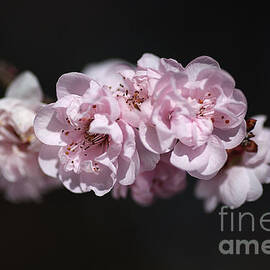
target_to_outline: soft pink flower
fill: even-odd
[[[215,175],[222,167],[226,161],[227,157],[226,150],[237,146],[243,139],[245,135],[245,123],[244,119],[247,107],[246,100],[244,96],[240,90],[235,89],[235,83],[232,77],[227,73],[221,69],[216,61],[208,57],[199,57],[183,68],[179,63],[175,69],[170,69],[157,81],[153,94],[155,102],[154,103],[150,121],[146,122],[141,122],[139,126],[140,138],[147,149],[156,153],[162,153],[167,152],[173,149],[171,160],[172,164],[196,177],[203,179],[209,179]]]
[[[204,200],[204,203],[206,211],[210,212],[214,210],[220,202],[232,208],[240,207],[245,201],[255,201],[261,196],[263,191],[262,184],[270,182],[270,129],[262,127],[266,117],[264,116],[252,117],[257,120],[255,128],[249,136],[250,137],[254,135],[256,136],[251,139],[258,145],[258,152],[236,151],[232,152],[229,155],[228,164],[212,179],[208,181],[199,181],[196,188],[196,196]]]
[[[38,81],[32,73],[28,72],[24,72],[13,81],[8,88],[5,97],[0,100],[0,187],[7,198],[12,201],[19,201],[33,199],[38,200],[44,192],[58,185],[58,183],[44,174],[40,169],[38,162],[38,152],[41,145],[36,138],[33,129],[33,122],[37,109],[41,106],[42,92]]]
[[[151,115],[153,102],[152,98],[156,84],[160,79],[162,75],[169,71],[177,72],[182,66],[173,59],[164,59],[149,53],[145,53],[138,61],[136,67],[122,60],[108,60],[102,63],[96,64],[91,64],[86,67],[83,72],[100,83],[108,86],[118,101],[121,109],[121,118],[134,127],[139,127],[140,122],[147,122]]]
[[[155,199],[160,198],[169,198],[175,195],[184,189],[186,185],[186,173],[173,166],[169,162],[168,155],[166,154],[161,155],[161,159],[157,165],[152,171],[148,171],[142,172],[138,175],[134,184],[130,186],[115,185],[114,190],[113,188],[112,193],[113,197],[117,199],[121,197],[125,199],[130,188],[132,199],[139,204],[146,206],[153,203]]]
[[[79,193],[93,190],[97,196],[101,196],[110,191],[116,182],[125,185],[129,185],[133,183],[139,169],[139,159],[136,147],[134,130],[124,121],[120,119],[120,111],[118,103],[107,86],[101,86],[95,81],[91,79],[86,75],[81,73],[68,73],[60,77],[57,83],[57,102],[48,105],[42,108],[37,115],[34,126],[36,135],[43,144],[42,148],[40,152],[39,161],[41,167],[45,173],[53,177],[58,177],[69,190]]]
[[[165,68],[159,68],[157,66],[162,66],[160,58],[151,54],[144,54],[138,62],[138,66],[136,67],[123,60],[117,59],[112,59],[97,63],[92,63],[86,66],[82,71],[101,85],[106,85],[111,91],[113,96],[118,100],[120,107],[120,118],[122,119],[134,127],[138,127],[140,121],[145,121],[151,112],[152,106],[148,97],[153,90],[155,82],[160,78],[159,72],[164,72]],[[156,164],[159,160],[159,154],[153,152],[146,149],[140,140],[137,130],[135,130],[136,136],[136,145],[140,158],[141,171],[153,170]],[[154,71],[157,67],[159,71]],[[136,95],[135,96],[135,92],[140,94]],[[144,96],[145,100],[141,100]]]

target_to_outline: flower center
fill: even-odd
[[[216,98],[212,96],[212,94],[208,92],[203,97],[198,99],[197,102],[199,106],[197,106],[198,110],[196,114],[197,118],[208,118],[213,119],[214,113],[214,108],[216,104]]]
[[[70,142],[66,147],[65,155],[76,154],[82,154],[85,156],[89,155],[87,150],[91,150],[91,148],[99,146],[99,150],[103,152],[107,150],[108,147],[110,142],[110,138],[108,134],[103,134],[93,133],[89,132],[89,128],[93,119],[80,118],[79,121],[80,125],[76,127],[72,127],[74,128],[68,131],[62,130],[62,134],[71,140],[71,144]],[[66,117],[66,121],[71,125],[71,121],[67,118]]]
[[[138,89],[139,90],[131,91],[123,86],[125,85],[120,84],[119,86],[120,86],[117,90],[116,98],[117,97],[122,97],[124,98],[126,103],[129,107],[130,110],[137,109],[135,110],[141,111],[140,107],[143,102],[148,99],[148,97],[144,92],[142,87],[140,87],[140,84],[136,84],[136,89]]]

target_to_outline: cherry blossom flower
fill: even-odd
[[[235,88],[235,83],[232,77],[227,73],[221,69],[216,61],[208,57],[200,57],[192,61],[185,69],[179,64],[175,70],[168,70],[156,83],[153,95],[155,100],[150,121],[146,122],[141,122],[139,126],[140,137],[145,147],[149,150],[155,153],[164,153],[173,149],[171,160],[172,164],[177,167],[200,179],[209,179],[215,175],[222,167],[226,161],[227,157],[226,149],[232,148],[236,146],[241,142],[245,135],[245,123],[244,119],[247,109],[246,100],[242,92]]]
[[[28,200],[39,200],[42,194],[58,185],[57,181],[45,175],[41,170],[38,164],[38,152],[41,145],[36,138],[33,129],[33,123],[36,112],[41,105],[42,93],[38,80],[31,72],[24,72],[15,78],[8,88],[4,98],[0,99],[0,188],[7,199],[16,202]]]
[[[144,54],[138,62],[138,66],[136,67],[125,61],[120,59],[112,59],[102,62],[89,64],[83,69],[83,73],[87,74],[91,78],[95,80],[102,85],[106,85],[111,91],[113,96],[117,99],[120,106],[120,118],[127,122],[133,127],[138,127],[140,121],[145,120],[149,115],[147,116],[148,112],[151,111],[151,104],[147,101],[148,97],[148,89],[153,89],[155,80],[161,77],[154,69],[161,64],[157,63],[161,60],[157,56],[150,54]],[[146,149],[140,140],[137,130],[135,128],[137,150],[139,154],[141,167],[140,171],[144,171],[153,170],[159,159],[159,154],[155,153]],[[147,73],[154,75],[148,77],[147,78]],[[143,100],[142,94],[146,98]],[[145,101],[145,106],[141,104]]]
[[[176,72],[181,69],[181,65],[172,59],[159,58],[159,57],[149,53],[145,53],[138,61],[136,67],[123,60],[113,59],[105,61],[101,63],[96,63],[88,65],[83,71],[85,73],[90,77],[96,80],[100,83],[108,86],[111,90],[113,94],[117,99],[120,105],[121,111],[121,118],[134,127],[139,127],[140,122],[147,122],[152,112],[152,105],[153,101],[152,98],[156,84],[165,72],[172,71]]]
[[[135,136],[133,128],[120,118],[120,111],[118,103],[107,86],[102,86],[84,74],[80,73],[69,73],[61,76],[57,83],[57,101],[44,107],[38,112],[34,125],[36,135],[43,144],[40,152],[39,161],[41,168],[47,175],[59,178],[68,189],[76,193],[87,192],[93,190],[97,196],[101,196],[110,191],[116,182],[123,185],[129,185],[133,183],[139,170],[140,164],[138,153],[136,149]]]
[[[137,177],[134,184],[130,186],[116,185],[112,191],[113,197],[117,199],[127,197],[128,190],[130,190],[132,198],[140,205],[147,206],[151,204],[158,198],[169,198],[177,194],[181,191],[186,187],[186,173],[171,165],[169,161],[169,156],[166,154],[162,154],[160,160],[155,168],[151,171],[145,171],[140,173]]]
[[[262,127],[267,117],[261,115],[253,117],[253,119],[258,119],[254,130],[248,128],[246,137],[243,141],[241,145],[233,149],[229,150],[229,157],[227,162],[223,169],[212,179],[208,181],[199,181],[196,187],[196,196],[199,198],[204,200],[204,204],[206,211],[210,212],[214,210],[220,202],[232,208],[240,207],[245,201],[255,201],[261,196],[263,191],[262,184],[270,182],[270,129]]]

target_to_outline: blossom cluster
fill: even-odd
[[[39,198],[42,193],[50,187],[57,187],[60,182],[72,192],[81,193],[92,191],[99,197],[111,192],[114,198],[125,198],[129,192],[134,200],[141,205],[149,205],[159,198],[168,198],[181,192],[186,186],[186,173],[198,179],[195,190],[195,195],[204,200],[206,211],[213,211],[220,202],[233,208],[241,206],[245,201],[254,201],[260,197],[263,189],[261,184],[270,182],[270,129],[263,127],[266,117],[261,115],[246,119],[247,101],[242,91],[235,88],[235,82],[231,75],[222,69],[214,59],[204,56],[197,58],[184,67],[174,59],[162,58],[146,53],[133,65],[122,60],[108,60],[102,63],[90,64],[81,72],[66,73],[59,78],[56,84],[57,101],[49,104],[41,104],[42,94],[37,79],[29,72],[24,73],[14,80],[7,90],[6,97],[0,101],[0,148],[2,161],[0,167],[0,187],[11,200],[19,200],[25,198]]]

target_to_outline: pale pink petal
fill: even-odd
[[[52,103],[41,108],[36,117],[34,121],[34,127],[35,133],[39,140],[44,143],[49,145],[64,146],[67,144],[61,139],[61,137],[62,124],[56,117],[56,113],[54,109],[53,108],[54,104]]]
[[[160,159],[160,155],[152,152],[146,149],[142,143],[137,130],[135,131],[136,137],[136,146],[140,159],[140,170],[141,172],[154,170],[154,169],[159,161]]]
[[[58,164],[59,166],[58,154],[60,147],[56,146],[53,146],[43,145],[40,150],[38,159],[40,167],[45,174],[52,177],[56,178],[58,173]]]
[[[176,61],[177,60],[171,59],[161,58],[160,63],[161,61],[161,65],[160,67],[161,71],[165,72],[169,71],[176,72],[184,71],[184,69],[181,64]]]
[[[139,132],[140,138],[142,142],[146,149],[156,154],[165,153],[171,150],[173,146],[172,144],[172,140],[162,141],[161,141],[158,133],[156,128],[148,125],[146,125],[142,122],[139,127]]]
[[[133,183],[140,169],[140,162],[138,154],[136,150],[135,135],[133,128],[132,128],[122,120],[119,120],[118,123],[123,133],[123,139],[122,150],[118,160],[118,169],[117,178],[120,184],[127,185],[129,185]]]
[[[149,53],[145,53],[137,62],[138,66],[139,67],[143,68],[148,69],[158,70],[159,68],[160,63],[160,59],[159,57]]]
[[[249,188],[249,177],[247,171],[242,167],[235,166],[226,171],[221,177],[223,180],[222,184],[220,186],[220,195],[223,202],[225,204],[232,208],[236,208],[240,206],[245,202]]]
[[[123,185],[129,185],[133,184],[139,172],[140,166],[140,160],[137,152],[136,151],[130,159],[127,159],[122,156],[121,155],[118,159],[118,165],[117,178],[120,184]]]
[[[90,88],[90,83],[91,79],[86,75],[81,73],[71,72],[72,73],[67,73],[61,76],[58,81],[56,85],[57,96],[58,100],[66,95],[73,94],[80,95],[82,96],[86,91],[86,90]]]
[[[249,189],[247,195],[247,201],[254,201],[258,199],[262,195],[263,191],[262,185],[256,175],[254,170],[253,169],[249,169],[248,171],[249,179]]]
[[[214,130],[213,134],[217,136],[222,142],[226,150],[227,149],[231,149],[241,144],[246,135],[246,124],[244,120],[241,125],[235,128],[226,130],[214,129]]]
[[[175,146],[170,159],[172,164],[180,169],[185,170],[193,176],[202,179],[207,179],[211,178],[223,167],[225,163],[227,158],[227,154],[220,140],[213,136],[206,145],[193,149],[184,145],[179,143]]]
[[[110,169],[105,166],[101,165],[98,167],[100,168],[99,172],[88,173],[82,172],[79,177],[80,179],[80,188],[85,191],[89,191],[93,190],[97,196],[102,196],[109,192],[113,187],[115,183],[116,179],[115,176]]]
[[[37,78],[36,77],[33,73],[29,71],[25,71],[16,77],[11,83],[8,87],[6,91],[6,97],[18,99],[20,99],[27,103],[37,103],[41,102],[43,96],[41,88]]]
[[[82,188],[80,181],[80,176],[71,171],[67,172],[62,169],[60,165],[60,167],[58,172],[59,174],[59,179],[67,189],[74,193],[81,193],[89,191],[84,185]]]
[[[204,69],[215,68],[213,69],[218,69],[220,68],[218,63],[213,59],[210,57],[206,56],[202,56],[197,58],[192,61],[186,66],[185,71],[188,75],[190,80],[195,81],[200,72],[204,70]]]

